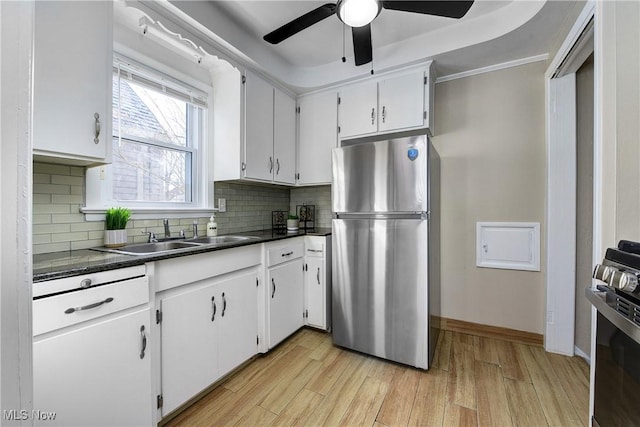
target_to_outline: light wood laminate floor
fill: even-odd
[[[252,361],[167,424],[171,426],[416,426],[588,426],[589,368],[583,359],[546,353],[541,347],[447,331],[441,332],[433,367],[426,372],[334,347],[329,334],[303,328],[271,352]]]

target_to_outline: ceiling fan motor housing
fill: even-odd
[[[381,2],[377,0],[338,0],[336,7],[338,17],[342,22],[351,27],[361,27],[370,23],[378,16],[382,8]]]

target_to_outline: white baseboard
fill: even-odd
[[[589,355],[585,353],[576,346],[575,348],[574,346],[574,351],[575,355],[580,357],[584,359],[590,366],[591,364],[590,355]]]

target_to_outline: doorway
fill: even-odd
[[[584,295],[584,289],[590,285],[593,256],[594,222],[593,218],[594,158],[594,51],[594,9],[592,4],[587,4],[546,73],[547,97],[547,171],[546,294],[545,347],[547,351],[570,355],[577,354],[588,360],[590,352],[591,328],[591,308]]]

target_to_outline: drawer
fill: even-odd
[[[106,285],[38,299],[33,301],[33,336],[37,335],[120,311],[128,308],[147,303],[149,299],[148,277],[140,277]]]
[[[232,248],[199,254],[159,261],[155,263],[154,281],[157,292],[166,290],[205,279],[260,265],[262,261],[262,244],[256,244],[236,248]]]
[[[33,298],[56,293],[77,289],[79,290],[84,288],[91,287],[107,283],[114,282],[145,275],[147,268],[143,265],[124,268],[81,275],[70,277],[33,283]]]
[[[282,245],[268,247],[267,252],[267,262],[268,268],[303,256],[303,243],[301,238],[300,240]]]
[[[311,237],[307,236],[309,237],[305,237],[305,250],[304,255],[307,257],[325,257],[325,237]]]

